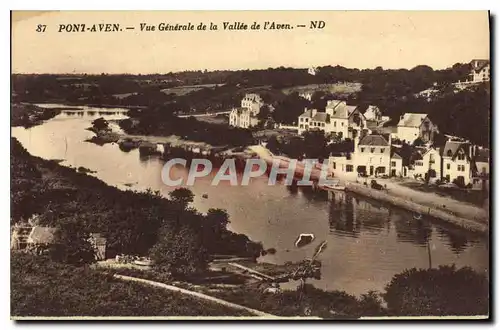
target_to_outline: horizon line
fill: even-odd
[[[334,64],[321,65],[305,67],[299,67],[285,66],[261,68],[239,68],[217,69],[192,69],[164,72],[139,72],[135,73],[129,72],[11,72],[11,75],[15,74],[34,75],[112,75],[166,75],[190,72],[198,72],[207,73],[225,71],[231,72],[248,71],[276,70],[280,68],[298,70],[307,70],[311,68],[337,67],[338,66],[346,69],[355,70],[374,70],[380,67],[383,71],[390,70],[411,70],[417,67],[422,66],[430,67],[434,71],[450,69],[454,64],[467,64],[474,60],[489,60],[491,59],[477,58],[473,58],[468,62],[456,62],[448,66],[440,68],[436,68],[427,64],[419,64],[412,67],[386,68],[380,65],[375,67],[367,67],[363,68],[355,67],[348,67],[338,64],[332,65]]]

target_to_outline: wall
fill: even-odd
[[[398,126],[397,129],[397,136],[399,140],[403,141],[403,140],[410,144],[419,137],[419,128],[415,127],[410,127]]]
[[[346,190],[381,201],[424,215],[439,219],[474,232],[488,233],[489,228],[488,224],[481,219],[466,219],[448,210],[444,210],[425,205],[425,201],[412,200],[387,194],[387,192],[375,190],[361,184],[355,183],[348,183],[346,186]]]

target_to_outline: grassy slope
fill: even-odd
[[[18,316],[251,316],[240,311],[236,311],[222,306],[191,298],[175,293],[148,287],[138,284],[120,281],[98,271],[88,268],[79,268],[52,262],[42,257],[35,257],[21,253],[13,253],[11,259],[11,316]]]

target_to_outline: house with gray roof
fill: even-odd
[[[408,143],[413,143],[416,139],[420,138],[425,142],[434,141],[434,136],[438,133],[438,129],[436,125],[432,123],[427,114],[419,113],[406,113],[401,116],[397,126],[397,138],[402,141],[406,141]]]

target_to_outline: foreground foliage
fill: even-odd
[[[109,274],[105,274],[87,267],[76,267],[53,262],[43,257],[37,257],[22,253],[14,253],[11,257],[11,316],[214,316],[218,315],[243,316],[248,314],[205,301],[196,299],[179,294],[130,282],[124,282],[114,278]]]
[[[164,267],[175,269],[181,264],[185,267],[178,274],[187,275],[191,271],[195,272],[206,267],[209,254],[224,254],[228,252],[247,257],[258,257],[262,248],[260,244],[252,242],[244,235],[232,233],[225,228],[228,221],[226,212],[217,212],[206,215],[200,213],[188,206],[194,196],[188,191],[182,190],[171,195],[172,200],[164,198],[157,192],[148,191],[144,192],[123,191],[107,185],[96,178],[59,165],[30,155],[17,140],[12,139],[11,152],[11,197],[12,215],[11,222],[17,222],[37,214],[41,225],[60,228],[60,234],[57,238],[58,249],[51,254],[55,260],[79,264],[92,261],[88,252],[87,240],[90,233],[101,233],[107,240],[107,257],[113,257],[117,254],[123,254],[147,256],[161,237],[174,237],[184,243],[185,249],[176,244],[177,250],[167,250],[168,255],[162,259]],[[188,249],[186,243],[202,244],[199,250]]]
[[[489,307],[489,287],[487,278],[471,269],[466,267],[457,270],[454,266],[440,266],[442,267],[426,270],[413,268],[395,276],[387,286],[384,296],[390,313],[396,315],[434,315],[438,316],[445,315],[488,315]]]

